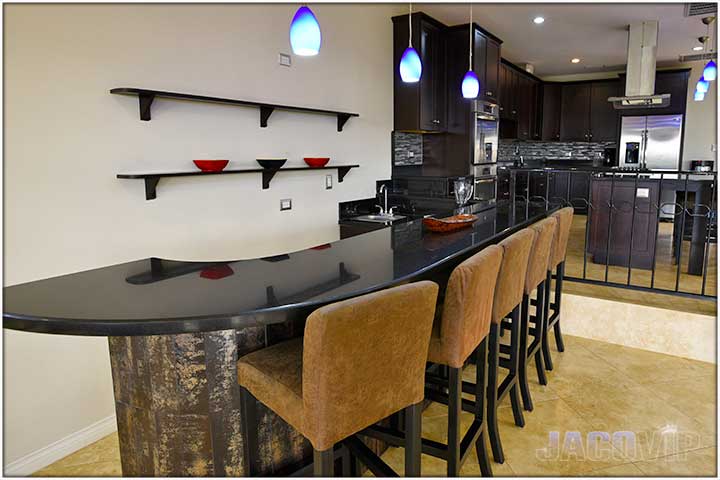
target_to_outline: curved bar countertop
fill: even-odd
[[[524,203],[514,208],[507,203],[478,213],[480,219],[470,228],[446,234],[433,233],[424,229],[421,220],[414,220],[320,246],[287,254],[249,260],[205,263],[144,259],[12,286],[4,288],[4,328],[43,333],[102,336],[127,336],[207,332],[283,322],[298,313],[306,314],[322,305],[389,287],[406,281],[417,280],[445,266],[454,259],[476,251],[545,216],[548,212],[541,206],[528,206]]]

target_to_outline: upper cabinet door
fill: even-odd
[[[491,38],[486,38],[486,66],[485,85],[484,92],[486,99],[496,102],[499,100],[500,78],[500,68],[501,48],[500,44]]]
[[[562,86],[559,84],[544,84],[542,87],[543,92],[542,111],[542,118],[541,139],[545,141],[556,141],[560,139],[561,102],[562,94]]]
[[[571,84],[563,85],[562,89],[561,112],[561,123],[560,140],[565,141],[589,141],[589,116],[591,89],[590,84]]]
[[[535,100],[535,96],[533,93],[533,80],[522,75],[518,75],[518,99],[519,99],[517,111],[518,127],[517,135],[519,139],[532,139],[533,116],[535,111],[533,104]]]
[[[486,77],[487,59],[486,55],[487,41],[485,36],[478,30],[474,30],[473,49],[473,71],[477,74],[480,84],[480,90],[478,95],[478,99],[482,99],[485,93],[486,87]]]
[[[423,69],[420,81],[420,129],[430,131],[443,131],[446,127],[445,75],[445,48],[443,35],[440,28],[421,18],[420,23],[420,53]]]
[[[512,87],[510,74],[511,75],[509,68],[502,64],[500,64],[499,71],[499,96],[498,94],[499,112],[500,118],[505,119],[509,118],[511,109],[509,107],[510,100],[512,93],[511,91]]]
[[[591,87],[590,114],[590,128],[589,141],[600,142],[613,141],[617,140],[618,130],[618,112],[607,99],[613,96],[618,96],[620,92],[620,84],[619,79],[605,82],[592,82]]]

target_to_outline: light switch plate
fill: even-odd
[[[290,199],[281,199],[280,202],[280,210],[282,211],[291,210],[292,208],[292,200]]]
[[[649,198],[649,188],[637,188],[636,195],[637,198]]]
[[[327,174],[325,178],[325,188],[328,189],[328,190],[333,188],[333,179],[331,174]]]
[[[290,67],[291,65],[291,59],[290,55],[282,53],[279,53],[278,60],[280,65]]]

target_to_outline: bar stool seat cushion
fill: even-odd
[[[297,338],[262,349],[244,356],[237,362],[238,378],[240,383],[289,424],[302,432],[303,409],[302,386],[302,370],[303,338]]]
[[[498,278],[494,296],[492,321],[499,324],[522,300],[530,253],[535,234],[533,230],[526,228],[515,233],[497,244],[503,248],[503,259]]]
[[[437,307],[428,356],[428,361],[460,369],[489,331],[492,312],[493,296],[503,253],[502,247],[491,245],[463,262],[454,269],[448,282],[442,306]]]
[[[549,217],[541,221],[535,223],[529,227],[535,231],[535,239],[533,243],[529,260],[525,284],[524,293],[530,295],[535,288],[547,278],[547,269],[551,252],[552,242],[556,231],[557,219],[553,217]]]
[[[565,207],[552,214],[550,218],[555,218],[558,222],[552,246],[548,270],[552,270],[565,260],[574,210],[572,207]]]

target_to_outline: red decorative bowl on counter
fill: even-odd
[[[206,172],[215,172],[222,171],[226,167],[230,160],[225,159],[219,160],[201,159],[193,160],[193,162],[201,171]]]
[[[323,167],[329,162],[330,158],[326,157],[305,157],[304,160],[309,167],[314,168],[319,168]]]
[[[435,232],[449,232],[454,231],[471,226],[478,218],[477,216],[468,214],[461,214],[442,219],[428,218],[423,218],[423,223],[428,230]]]

